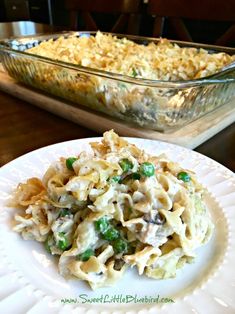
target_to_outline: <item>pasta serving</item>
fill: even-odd
[[[179,164],[168,160],[166,155],[152,156],[121,138],[113,131],[104,132],[103,141],[90,143],[93,153],[81,152],[77,157],[62,158],[51,165],[42,178],[29,178],[26,183],[20,183],[15,192],[11,205],[22,210],[21,214],[16,214],[14,230],[20,233],[25,240],[35,240],[44,243],[47,250],[53,255],[59,255],[59,273],[68,279],[72,276],[88,282],[92,289],[112,285],[121,278],[128,267],[137,267],[139,275],[145,275],[151,278],[160,279],[175,277],[177,269],[188,263],[192,262],[195,256],[195,249],[206,243],[210,238],[213,231],[213,224],[203,199],[204,191],[192,171],[182,169]]]

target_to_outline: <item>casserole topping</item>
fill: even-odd
[[[110,34],[104,34],[98,31],[95,36],[85,37],[77,37],[74,35],[67,38],[61,37],[55,40],[51,39],[43,42],[39,45],[28,50],[26,52],[57,60],[106,71],[138,78],[172,81],[179,80],[188,80],[200,78],[216,73],[224,66],[235,60],[235,56],[231,56],[223,52],[219,53],[210,53],[206,50],[187,47],[182,48],[176,44],[172,43],[166,39],[162,39],[156,44],[152,42],[147,45],[141,45],[125,38],[120,39]]]

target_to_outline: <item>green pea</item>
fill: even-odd
[[[148,162],[145,162],[140,165],[140,169],[139,170],[141,175],[148,177],[150,177],[154,175],[155,171],[154,165],[153,164]]]
[[[135,77],[138,75],[138,74],[135,68],[132,68],[132,76]]]
[[[58,242],[58,248],[63,251],[67,249],[69,246],[68,240],[63,232],[59,233],[60,240]]]
[[[118,238],[119,237],[119,233],[118,230],[114,229],[116,228],[110,227],[109,229],[105,231],[102,235],[103,239],[107,240],[108,241],[112,241]]]
[[[73,163],[78,159],[75,157],[70,157],[66,159],[66,165],[69,170],[73,170]]]
[[[140,180],[141,177],[139,173],[135,172],[136,173],[132,173],[132,179],[136,180]]]
[[[186,172],[179,172],[177,175],[177,177],[178,179],[183,181],[184,182],[189,182],[191,179],[190,175]]]
[[[103,233],[107,231],[109,227],[109,223],[107,217],[103,216],[105,217],[101,217],[99,220],[95,221],[95,226],[96,230],[103,234]]]
[[[125,83],[118,83],[118,85],[120,88],[121,89],[127,89],[127,87]]]
[[[85,261],[90,260],[88,259],[92,256],[94,256],[94,250],[90,249],[87,249],[87,250],[77,256],[76,259],[83,261]]]
[[[110,180],[111,184],[112,182],[117,183],[121,183],[121,178],[122,180],[121,176],[117,176],[119,175],[112,177]]]
[[[128,245],[126,241],[120,238],[116,239],[113,243],[113,248],[116,254],[122,253],[126,253],[128,249]]]
[[[132,169],[133,167],[134,166],[132,162],[127,159],[124,159],[120,160],[119,164],[124,172],[126,172]]]
[[[63,217],[67,216],[71,214],[70,210],[66,208],[63,208],[62,210],[61,208],[60,215],[58,216]]]

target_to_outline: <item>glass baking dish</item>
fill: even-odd
[[[2,40],[0,44],[0,51],[1,61],[6,71],[15,79],[28,85],[90,108],[139,126],[164,132],[170,132],[185,125],[225,104],[235,96],[235,66],[216,73],[216,74],[200,79],[181,81],[168,81],[141,79],[90,68],[30,54],[24,51],[46,40],[52,39],[54,40],[61,36],[93,36],[97,32],[63,32],[54,34],[33,36]],[[171,41],[181,46],[207,49],[210,52],[225,52],[229,54],[235,54],[235,49],[175,41]],[[159,39],[113,34],[119,37],[125,37],[138,43],[146,45],[150,42],[158,43]]]

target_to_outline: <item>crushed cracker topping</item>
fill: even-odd
[[[210,53],[206,50],[186,47],[182,48],[166,39],[162,39],[156,44],[152,42],[146,46],[135,43],[125,38],[120,39],[110,34],[104,34],[98,31],[95,36],[85,37],[81,37],[71,36],[67,38],[61,37],[55,40],[51,39],[43,42],[39,45],[27,50],[28,53],[34,54],[74,64],[106,71],[134,77],[156,80],[174,81],[179,80],[189,80],[201,78],[216,73],[224,66],[235,60],[235,55],[231,56],[223,52],[219,53]]]

